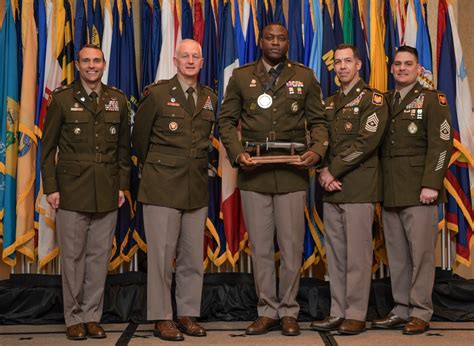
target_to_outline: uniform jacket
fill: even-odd
[[[323,200],[328,202],[341,203],[354,203],[377,202],[382,199],[382,182],[381,169],[378,154],[378,149],[384,134],[388,118],[388,109],[383,95],[377,91],[367,86],[361,79],[346,95],[341,90],[328,98],[325,102],[326,113],[329,121],[329,148],[326,155],[325,164],[333,176],[342,182],[342,190],[334,192],[324,192]]]
[[[145,89],[145,97],[141,102],[136,115],[132,138],[142,170],[138,200],[144,203],[179,209],[193,209],[208,206],[208,161],[209,139],[215,119],[217,100],[215,93],[209,88],[198,85],[196,106],[193,114],[186,104],[186,97],[176,75],[172,79],[161,81]]]
[[[312,70],[292,61],[286,61],[283,69],[276,83],[268,93],[273,99],[271,107],[265,109],[259,106],[258,98],[264,91],[261,81],[262,75],[267,73],[261,60],[234,70],[226,90],[226,95],[219,114],[219,128],[221,139],[226,149],[228,157],[232,165],[237,166],[236,159],[240,153],[244,152],[244,145],[245,141],[265,142],[267,138],[271,141],[286,142],[298,142],[306,144],[309,136],[308,149],[323,157],[326,151],[328,142],[327,121],[321,99],[321,90]],[[238,187],[245,190],[267,193],[285,193],[305,190],[308,185],[308,171],[286,164],[264,164],[247,173],[239,168],[238,177]],[[289,155],[288,151],[261,152],[262,155]],[[239,139],[237,129],[240,121],[242,138]]]
[[[51,96],[45,120],[41,148],[41,167],[44,193],[49,194],[55,192],[60,192],[60,209],[81,212],[102,212],[111,211],[118,208],[118,191],[129,189],[130,166],[130,137],[129,110],[126,96],[119,90],[102,84],[102,91],[95,112],[93,104],[79,81],[68,86],[57,89]],[[57,164],[55,158],[58,147],[59,151]]]
[[[419,196],[422,188],[426,187],[439,190],[438,202],[446,202],[446,197],[443,182],[447,169],[452,150],[453,136],[450,114],[445,95],[435,90],[424,89],[418,82],[401,101],[390,114],[389,129],[382,146],[382,158],[384,193],[384,207],[393,207],[415,206],[420,205]],[[392,105],[395,92],[388,92],[388,104]]]

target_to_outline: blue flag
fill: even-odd
[[[147,0],[142,0],[142,4],[141,8],[142,12],[141,29],[141,43],[142,55],[141,66],[142,70],[141,87],[142,92],[146,85],[148,85],[154,82],[156,75],[156,71],[159,63],[161,43],[162,38],[161,33],[161,10],[159,0],[154,0],[152,9],[149,5]]]
[[[233,29],[235,34],[235,43],[237,48],[240,65],[243,65],[245,60],[245,42],[241,21],[239,6],[239,1],[233,1],[234,7],[233,9],[234,13],[234,25]]]
[[[323,36],[323,24],[322,11],[319,1],[313,1],[313,10],[315,25],[315,32],[312,43],[311,50],[309,66],[311,68],[315,71],[316,76],[319,81],[321,81],[322,58]]]
[[[82,46],[86,44],[88,40],[87,33],[87,20],[86,16],[84,0],[77,0],[76,3],[75,13],[74,32],[74,59],[78,60],[78,53]],[[79,79],[79,71],[75,70],[75,79]]]
[[[304,62],[304,56],[302,34],[302,28],[301,24],[302,20],[301,1],[296,1],[289,6],[288,17],[289,48],[288,55],[289,59],[302,63]]]
[[[324,98],[325,98],[334,93],[338,88],[336,81],[336,75],[334,69],[334,56],[335,44],[334,33],[332,29],[332,24],[330,16],[327,5],[324,1],[323,6],[323,36],[322,53],[321,80],[321,85],[322,91]]]
[[[193,37],[193,18],[192,11],[190,5],[189,0],[181,0],[182,8],[182,14],[181,29],[182,39],[192,39]]]
[[[313,25],[312,16],[312,10],[310,0],[304,0],[304,64],[309,67],[310,62],[311,52],[313,37],[315,33]]]
[[[282,0],[276,0],[275,6],[274,21],[274,22],[279,23],[286,27],[286,22],[284,14]],[[294,5],[288,7],[290,7],[290,8]]]
[[[95,44],[100,47],[102,46],[103,23],[103,21],[102,12],[100,0],[96,0],[95,4],[93,22],[93,36],[92,43]],[[91,0],[88,1],[91,2]]]
[[[254,17],[252,9],[250,9],[249,20],[248,24],[245,44],[244,61],[241,62],[241,65],[257,60],[257,54],[258,48],[256,35],[255,30],[254,21]]]
[[[357,49],[362,62],[362,66],[360,71],[360,75],[365,82],[368,83],[370,76],[370,63],[367,49],[367,45],[364,32],[362,26],[361,18],[359,10],[358,0],[354,0],[353,5],[353,9],[354,13],[353,20],[354,45]]]
[[[387,71],[390,71],[392,65],[396,50],[400,46],[398,35],[398,31],[396,28],[396,18],[393,14],[391,9],[390,0],[385,0],[385,20],[386,24],[385,37],[385,52],[387,60]],[[387,89],[393,89],[395,86],[395,82],[392,74],[388,72],[388,84]]]
[[[108,84],[114,86],[119,87],[120,71],[121,63],[120,65],[121,49],[121,39],[120,26],[121,19],[119,15],[118,10],[117,1],[115,1],[112,12],[113,24],[112,36],[112,40],[110,52],[110,56],[108,78]]]
[[[40,171],[41,163],[40,159],[41,155],[40,149],[41,133],[42,124],[40,124],[40,119],[41,107],[43,99],[43,86],[45,82],[45,72],[46,50],[47,38],[46,15],[44,0],[35,0],[35,20],[37,24],[38,36],[37,75],[38,73],[37,90],[38,90],[37,95],[35,118],[35,122],[38,144],[37,149],[36,168],[35,191],[34,198],[39,204],[38,197],[41,181],[40,176]],[[35,228],[39,230],[39,215],[38,210],[35,210],[34,218],[35,224]]]
[[[200,83],[208,86],[216,91],[217,89],[217,82],[216,78],[217,76],[218,60],[217,37],[214,12],[210,1],[205,1],[205,19],[204,28],[203,45],[202,47],[204,63],[200,75]]]
[[[339,1],[335,0],[334,3],[334,21],[333,19],[334,25],[334,32],[335,42],[336,46],[340,44],[344,43],[344,34],[343,32],[341,20],[339,6]]]

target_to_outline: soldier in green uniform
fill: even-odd
[[[334,55],[334,67],[342,89],[325,101],[326,111],[329,123],[329,146],[324,165],[319,175],[319,181],[325,190],[323,197],[325,236],[329,273],[331,296],[331,315],[322,321],[313,321],[311,326],[314,330],[325,331],[337,330],[344,334],[358,334],[364,331],[371,281],[372,247],[372,227],[376,202],[381,202],[382,192],[382,179],[378,151],[387,122],[388,110],[382,94],[366,85],[359,75],[362,63],[354,46],[350,45],[341,45],[336,48]]]
[[[254,278],[258,297],[258,319],[246,329],[246,334],[262,334],[279,327],[281,318],[282,334],[287,335],[298,335],[300,331],[297,321],[299,306],[296,300],[298,291],[304,239],[304,207],[309,178],[307,169],[315,165],[325,153],[328,144],[327,123],[321,98],[321,90],[312,70],[286,59],[289,42],[287,29],[280,24],[270,24],[263,29],[261,43],[263,55],[262,59],[234,70],[226,90],[225,98],[219,116],[219,131],[231,164],[238,168],[238,184],[241,194],[244,217],[249,235]],[[308,146],[300,151],[301,162],[293,164],[258,164],[250,157],[256,153],[244,148],[245,142],[293,142],[306,143],[307,132],[309,139]],[[274,241],[275,229],[280,253],[280,278],[278,291],[276,285],[276,271],[274,257]],[[288,151],[273,149],[261,155],[289,155]],[[239,123],[241,127],[241,140],[238,133]]]
[[[132,139],[142,169],[138,200],[143,203],[145,233],[149,250],[147,254],[148,271],[147,290],[147,319],[156,321],[154,335],[164,340],[179,341],[184,339],[183,333],[192,336],[206,336],[206,331],[195,320],[200,314],[203,279],[203,253],[204,231],[208,208],[208,156],[209,140],[213,125],[217,101],[215,93],[207,87],[200,85],[197,80],[203,62],[201,48],[198,42],[191,40],[183,40],[177,46],[174,61],[178,72],[172,79],[160,81],[146,88],[136,116]],[[176,254],[176,298],[178,326],[174,323],[171,299],[171,288],[173,264]]]
[[[434,283],[435,265],[435,249],[438,233],[438,204],[447,201],[443,184],[451,153],[453,140],[450,113],[445,95],[436,90],[430,90],[422,87],[417,81],[421,68],[418,62],[418,54],[415,48],[403,46],[397,50],[392,67],[396,88],[388,94],[388,101],[391,106],[389,126],[389,131],[384,140],[381,153],[382,157],[384,198],[383,207],[383,223],[390,270],[390,275],[395,306],[388,316],[380,320],[373,321],[373,327],[390,328],[404,325],[403,334],[419,334],[428,330],[433,308],[431,296]]]
[[[86,45],[79,52],[78,59],[75,64],[80,76],[80,80],[71,85],[55,90],[50,98],[45,121],[41,150],[41,167],[44,191],[48,202],[56,210],[56,227],[60,250],[64,307],[64,313],[68,338],[78,340],[88,338],[102,338],[107,335],[99,324],[103,309],[104,289],[112,243],[117,217],[117,209],[125,202],[124,191],[129,188],[130,160],[130,133],[128,104],[126,96],[121,91],[100,83],[106,64],[101,49],[92,45]]]

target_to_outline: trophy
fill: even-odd
[[[247,141],[245,144],[245,148],[255,148],[256,156],[251,156],[251,160],[259,164],[289,163],[297,163],[302,161],[300,155],[295,155],[295,150],[298,149],[304,148],[307,146],[305,144],[294,142],[281,142],[269,141],[267,137],[266,142],[251,142]],[[280,155],[260,156],[262,150],[269,150],[271,149],[285,149],[289,151],[289,155]]]

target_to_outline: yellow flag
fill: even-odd
[[[34,187],[36,172],[36,164],[37,138],[35,132],[36,90],[36,70],[37,48],[36,25],[34,15],[34,0],[23,0],[21,17],[22,33],[23,70],[22,79],[19,118],[19,142],[17,168],[17,197],[16,208],[17,212],[16,235],[16,247],[17,251],[25,255],[29,261],[34,261],[35,257],[34,240],[35,235],[34,222]]]

